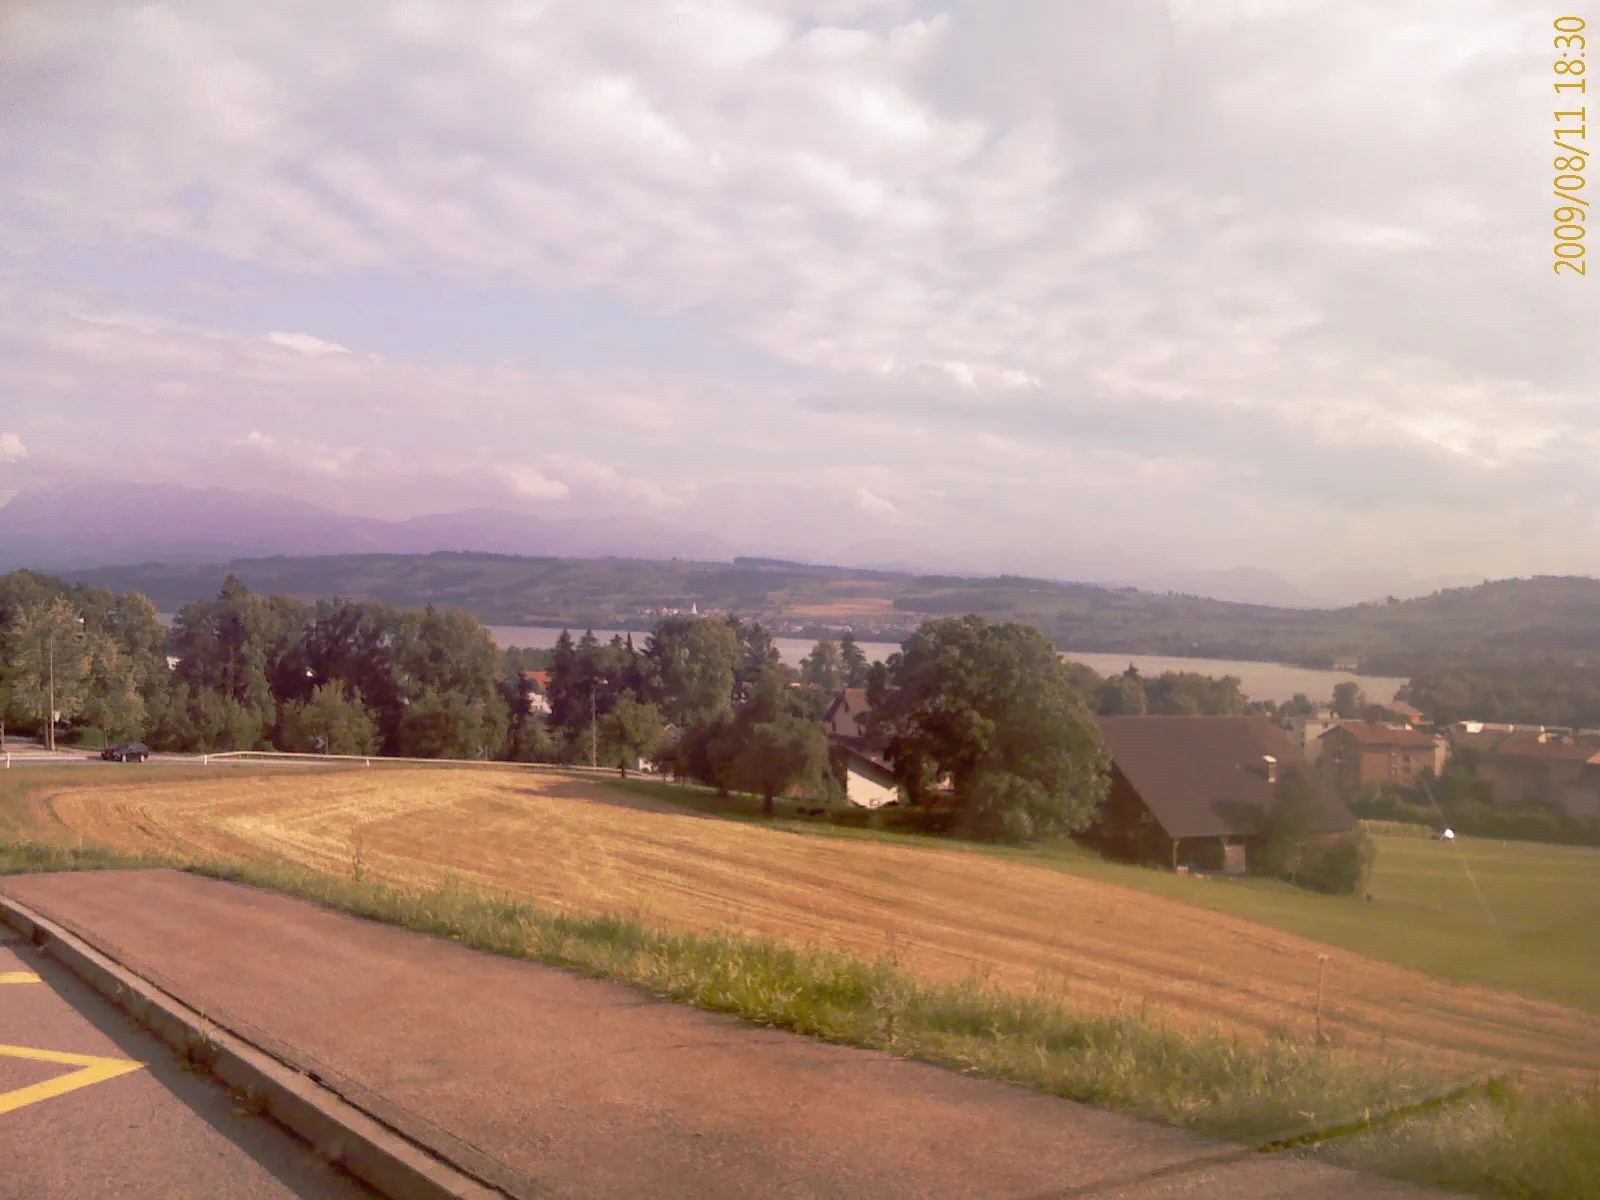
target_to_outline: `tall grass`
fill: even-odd
[[[1470,1189],[1489,1196],[1551,1200],[1600,1194],[1600,1102],[1595,1097],[1534,1094],[1503,1083],[1469,1088],[1411,1063],[1379,1060],[1295,1039],[1250,1044],[1215,1033],[1174,1030],[1133,1011],[1114,1017],[1080,1015],[1044,980],[1029,993],[1000,991],[975,978],[955,985],[929,985],[900,970],[891,951],[875,962],[823,949],[799,948],[735,936],[682,933],[624,915],[576,915],[476,893],[457,885],[415,890],[315,873],[285,864],[187,863],[183,868],[211,878],[263,887],[351,914],[454,940],[483,952],[529,959],[640,988],[660,998],[738,1016],[756,1024],[883,1051],[1271,1150],[1286,1149],[1400,1178]],[[101,851],[0,844],[0,872],[157,864]],[[1456,1089],[1448,1103],[1429,1102]]]

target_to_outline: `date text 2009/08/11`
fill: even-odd
[[[1587,22],[1576,16],[1563,16],[1554,21],[1553,47],[1559,54],[1551,68],[1559,78],[1553,83],[1558,100],[1573,98],[1567,93],[1576,92],[1580,102],[1577,108],[1554,112],[1554,146],[1559,152],[1553,159],[1555,197],[1568,203],[1554,209],[1554,272],[1587,275],[1584,240],[1590,201],[1579,195],[1586,183],[1584,174],[1589,153],[1586,146],[1586,40],[1581,34]]]

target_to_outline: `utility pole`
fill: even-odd
[[[52,754],[55,748],[54,729],[55,724],[53,656],[54,630],[53,625],[49,632],[49,672],[47,724],[47,748]]]
[[[591,679],[591,769],[597,767],[597,733],[596,710],[596,681]]]

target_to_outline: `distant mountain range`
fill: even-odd
[[[368,554],[423,554],[444,551],[569,558],[679,559],[727,563],[738,554],[771,553],[771,547],[736,546],[714,536],[631,515],[553,519],[494,507],[392,520],[353,516],[276,493],[102,481],[23,491],[0,509],[0,570],[28,567],[48,571],[79,570],[133,563],[196,564],[269,557]],[[1223,569],[1110,572],[1087,569],[1082,576],[1105,588],[1133,586],[1155,594],[1171,593],[1281,608],[1317,608],[1416,596],[1478,582],[1477,578],[1456,576],[1422,578],[1405,572],[1345,571],[1291,579],[1268,569],[1237,567]],[[981,571],[950,551],[897,539],[877,538],[840,546],[806,561],[849,568],[976,578],[1002,573],[1036,574],[1005,562],[1027,560],[1026,547],[1014,547]]]
[[[44,570],[78,569],[133,562],[199,563],[253,557],[370,553],[409,554],[453,550],[532,556],[730,559],[733,547],[710,535],[683,531],[640,517],[549,519],[501,509],[485,508],[396,520],[352,516],[282,495],[217,488],[198,489],[166,484],[105,483],[22,492],[0,511],[0,570],[28,567]]]

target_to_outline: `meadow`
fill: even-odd
[[[1138,1016],[1173,1028],[1264,1041],[1317,1035],[1362,1054],[1399,1057],[1460,1075],[1512,1069],[1563,1082],[1588,1083],[1600,1072],[1593,931],[1594,886],[1582,887],[1583,854],[1554,860],[1579,866],[1563,876],[1529,848],[1442,844],[1384,835],[1373,900],[1321,897],[1274,884],[1197,879],[1111,864],[1070,848],[1002,849],[801,822],[726,819],[713,794],[686,789],[465,768],[280,769],[232,768],[138,775],[63,770],[0,795],[0,836],[205,861],[275,863],[406,888],[449,886],[574,914],[622,914],[648,925],[710,935],[733,935],[893,962],[929,985],[974,982],[1013,992],[1049,992],[1088,1014]],[[1504,906],[1499,930],[1538,950],[1542,970],[1520,995],[1503,947],[1449,870],[1449,853],[1471,854],[1487,898]],[[1544,890],[1511,907],[1506,897],[1543,880]]]
[[[977,847],[789,819],[749,820],[749,800],[690,789],[476,769],[378,767],[369,769],[232,767],[149,771],[31,770],[0,774],[0,872],[167,865],[279,891],[502,955],[525,957],[801,1034],[875,1048],[1242,1142],[1261,1153],[1288,1153],[1510,1200],[1552,1200],[1600,1194],[1600,1081],[1594,1013],[1448,981],[1291,932],[1290,925],[1472,976],[1485,934],[1459,914],[1449,846],[1383,833],[1388,860],[1373,903],[1308,896],[1262,884],[1186,879],[1105,863],[1073,849]],[[1564,911],[1550,907],[1593,866],[1591,859],[1542,859],[1542,847],[1493,847],[1471,861],[1487,897],[1526,886],[1549,891],[1503,913],[1501,930],[1560,960],[1584,945],[1582,896]],[[1588,963],[1546,973],[1545,984],[1583,997]],[[1321,1005],[1312,980],[1329,970]]]

